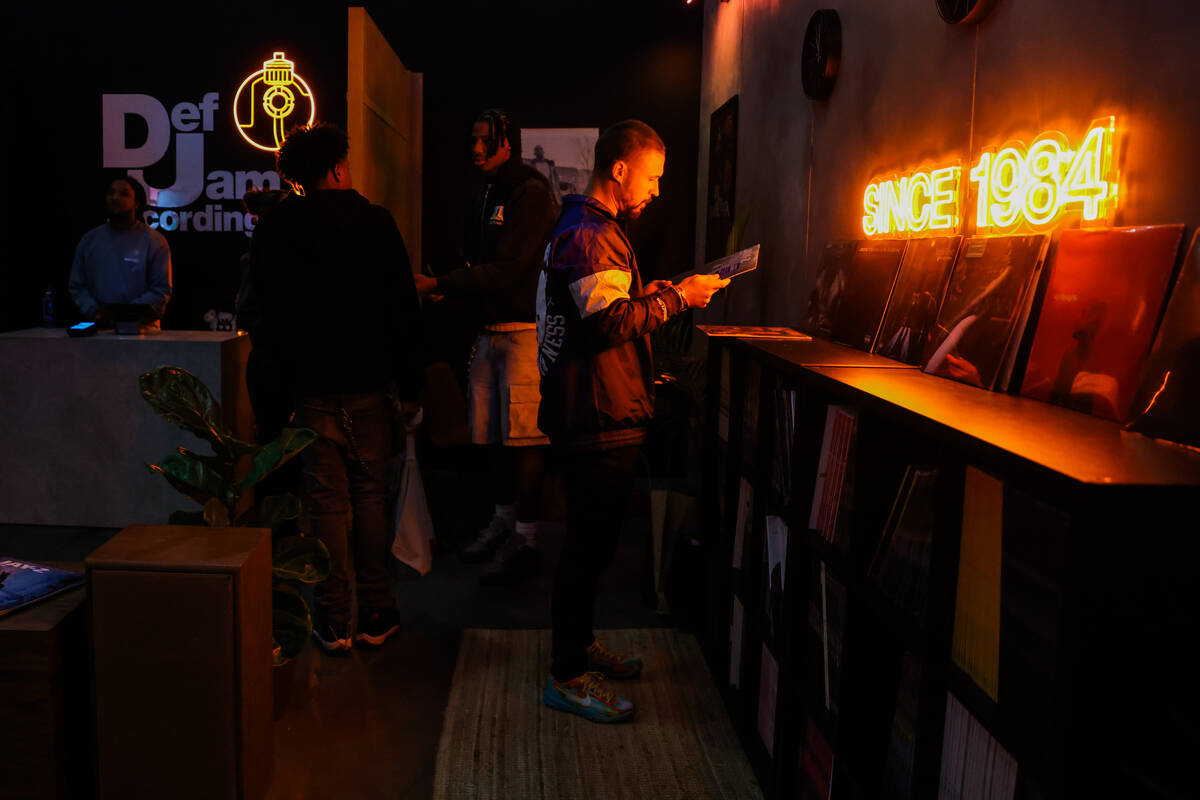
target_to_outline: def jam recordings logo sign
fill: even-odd
[[[103,94],[102,99],[103,143],[103,167],[124,169],[146,187],[149,208],[144,213],[144,220],[149,226],[163,231],[208,232],[243,232],[249,237],[253,227],[251,215],[242,210],[239,201],[248,188],[280,189],[280,178],[276,171],[232,170],[205,170],[205,137],[214,130],[215,117],[221,106],[218,92],[206,92],[198,102],[180,101],[169,110],[159,99],[143,94]],[[171,186],[151,186],[143,172],[166,158],[174,146],[175,178]],[[145,141],[135,146],[127,145],[127,124],[132,117],[139,117],[147,130]]]

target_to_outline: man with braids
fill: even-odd
[[[536,425],[540,397],[534,303],[541,256],[557,213],[553,190],[543,174],[522,162],[518,129],[502,110],[487,110],[474,122],[470,142],[473,163],[482,179],[468,208],[463,248],[466,265],[435,278],[417,275],[417,290],[424,295],[460,296],[477,315],[479,328],[468,370],[468,420],[473,443],[490,446],[495,513],[488,527],[459,552],[465,562],[495,561],[479,578],[484,585],[521,581],[537,575],[536,525],[542,488],[544,447],[549,441]]]
[[[387,394],[390,386],[401,400],[415,406],[420,376],[419,307],[405,244],[390,213],[354,191],[348,160],[349,145],[346,133],[334,125],[320,124],[291,130],[277,155],[278,172],[295,190],[259,221],[250,246],[253,289],[260,305],[265,341],[287,382],[295,407],[294,424],[315,430],[319,438],[301,453],[304,481],[304,511],[314,533],[328,546],[332,560],[329,578],[317,586],[314,636],[326,652],[348,652],[356,642],[380,646],[399,626],[387,576],[386,559],[390,537],[386,509],[389,474],[392,413]],[[352,557],[357,586],[358,612],[356,631],[351,631],[351,591],[347,565]]]
[[[618,534],[632,489],[636,461],[653,408],[653,375],[648,334],[690,307],[702,307],[730,280],[711,275],[693,275],[675,285],[662,279],[643,285],[632,246],[624,231],[624,221],[635,219],[658,194],[665,163],[665,143],[649,125],[633,119],[606,128],[595,144],[594,171],[585,195],[568,195],[546,251],[538,296],[539,364],[542,376],[539,426],[549,435],[564,470],[566,534],[552,593],[552,665],[543,693],[544,704],[598,722],[615,722],[633,717],[634,704],[603,686],[602,678],[632,678],[640,674],[643,661],[611,652],[595,639],[593,623],[597,582],[614,558]]]

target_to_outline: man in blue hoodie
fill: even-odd
[[[538,295],[539,367],[542,375],[539,426],[549,436],[562,464],[565,490],[566,534],[552,593],[552,666],[543,694],[545,705],[603,723],[632,718],[634,705],[600,684],[602,678],[634,678],[641,672],[642,660],[610,652],[597,640],[592,629],[597,581],[614,559],[618,533],[632,489],[636,458],[653,411],[654,376],[648,334],[690,307],[706,307],[712,295],[730,281],[713,275],[693,275],[675,285],[663,279],[643,285],[631,244],[624,231],[624,221],[635,219],[658,194],[667,149],[658,134],[642,121],[628,120],[606,128],[595,144],[594,172],[585,195],[568,195],[547,249]]]
[[[317,614],[313,634],[326,652],[344,652],[357,642],[379,646],[399,627],[385,567],[390,537],[386,508],[389,477],[392,412],[389,389],[402,401],[414,405],[420,388],[421,363],[418,302],[406,247],[390,213],[354,191],[349,167],[347,134],[336,126],[320,124],[291,131],[277,156],[279,173],[296,189],[256,226],[251,247],[252,282],[261,308],[263,336],[255,344],[271,349],[271,358],[286,376],[295,409],[295,424],[315,430],[320,437],[301,454],[304,477],[304,510],[314,534],[328,546],[332,562],[329,578],[316,587]],[[351,634],[351,591],[347,565],[353,557],[359,611],[356,631]]]

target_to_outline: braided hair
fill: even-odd
[[[520,159],[521,153],[520,130],[512,121],[509,115],[503,109],[493,108],[484,111],[478,115],[477,120],[487,123],[489,127],[489,135],[486,143],[488,159],[495,156],[503,142],[507,140],[511,148],[512,157]]]

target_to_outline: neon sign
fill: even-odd
[[[289,124],[311,124],[315,119],[315,99],[309,86],[294,69],[294,62],[285,58],[283,51],[274,51],[272,59],[263,62],[263,68],[247,77],[238,88],[234,101],[234,118],[239,132],[248,143],[261,150],[277,152],[283,141]]]
[[[976,196],[976,226],[979,231],[1013,228],[1024,222],[1036,229],[1053,225],[1069,212],[1079,210],[1083,221],[1111,221],[1117,198],[1114,164],[1115,117],[1109,117],[1092,124],[1078,150],[1071,150],[1065,136],[1056,132],[1041,134],[1024,153],[1020,143],[983,153],[970,174],[970,181],[978,185]]]
[[[959,226],[959,200],[961,169],[957,165],[870,184],[864,194],[863,230],[868,237],[890,233],[913,233],[949,231]]]
[[[975,185],[975,227],[978,232],[997,232],[1025,227],[1042,229],[1053,226],[1069,213],[1078,212],[1085,222],[1111,224],[1118,196],[1115,152],[1115,116],[1093,122],[1077,149],[1072,149],[1063,133],[1049,132],[1039,135],[1027,149],[1020,141],[984,151],[969,172],[970,183]],[[961,167],[948,166],[868,184],[864,193],[862,227],[866,236],[937,234],[960,229]]]

